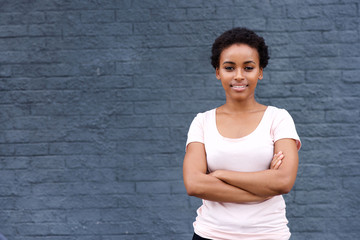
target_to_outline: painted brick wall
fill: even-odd
[[[359,170],[360,118],[360,50],[359,37],[360,5],[358,0],[272,0],[258,1],[236,0],[212,1],[202,0],[102,0],[92,1],[0,0],[0,231],[10,240],[39,240],[190,239],[195,212],[201,201],[186,195],[182,180],[182,163],[188,127],[195,114],[220,105],[224,102],[224,94],[209,61],[211,44],[217,35],[234,26],[247,26],[264,36],[270,46],[271,61],[258,88],[257,97],[262,103],[285,108],[292,114],[303,142],[298,179],[292,192],[286,196],[287,212],[294,239],[357,239],[360,233],[359,223],[360,175]]]

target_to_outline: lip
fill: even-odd
[[[243,84],[232,84],[230,85],[231,89],[232,89],[237,92],[241,92],[246,90],[248,86],[249,85]]]

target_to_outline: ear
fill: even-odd
[[[219,80],[221,80],[219,70],[219,68],[216,68],[216,78]]]
[[[260,68],[260,73],[258,78],[260,81],[263,77],[263,68]]]

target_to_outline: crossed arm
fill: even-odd
[[[291,139],[282,139],[275,142],[275,155],[268,170],[253,172],[240,172],[224,170],[217,170],[207,175],[207,166],[205,149],[203,143],[193,142],[188,145],[186,154],[184,159],[183,170],[184,181],[187,192],[189,195],[212,201],[241,203],[256,202],[263,201],[273,196],[288,193],[293,186],[296,178],[298,163],[298,154],[295,140]]]

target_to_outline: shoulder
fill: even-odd
[[[288,118],[292,118],[290,114],[286,109],[280,108],[273,106],[268,106],[268,110],[269,114],[270,115],[272,119],[277,120],[275,119]]]
[[[203,121],[210,120],[212,117],[213,116],[215,115],[216,109],[215,107],[214,109],[213,109],[203,112],[198,113],[195,117],[195,119],[199,121]]]
[[[273,107],[271,107],[272,117],[271,128],[270,132],[274,139],[274,141],[285,138],[291,138],[295,140],[297,145],[298,150],[299,150],[301,146],[301,142],[296,130],[295,124],[293,119],[287,110],[279,108]]]

